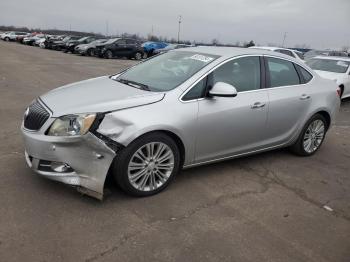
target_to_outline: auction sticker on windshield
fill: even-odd
[[[207,63],[212,61],[213,59],[214,61],[214,58],[207,56],[205,56],[200,54],[196,54],[190,57],[190,59],[192,59]]]

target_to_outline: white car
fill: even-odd
[[[340,88],[340,95],[342,99],[350,96],[350,57],[343,57],[321,56],[317,56],[307,61],[307,64],[317,73],[322,77],[328,79],[335,81]]]
[[[259,49],[268,50],[281,53],[292,57],[298,60],[298,61],[305,62],[304,59],[303,53],[299,51],[291,49],[276,47],[269,47],[251,46],[253,47],[248,47],[250,48]]]
[[[15,41],[17,36],[25,35],[29,35],[29,33],[25,32],[16,32],[12,31],[10,32],[5,32],[5,33],[1,35],[1,39],[7,41]]]

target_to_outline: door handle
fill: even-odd
[[[251,109],[256,109],[264,107],[266,104],[264,103],[259,102],[255,102],[252,106],[251,104]]]
[[[306,94],[302,94],[304,95],[301,95],[300,100],[305,100],[310,99],[311,96]]]

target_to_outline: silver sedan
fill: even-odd
[[[172,181],[181,168],[187,168],[288,146],[298,155],[310,156],[319,149],[339,109],[340,101],[340,91],[335,82],[321,78],[306,65],[288,56],[269,51],[238,48],[196,47],[171,51],[147,60],[116,75],[99,77],[61,87],[39,97],[26,110],[22,126],[24,138],[26,162],[35,172],[45,177],[78,187],[80,192],[102,199],[106,176],[111,175],[125,192],[135,196],[147,196],[160,192]]]

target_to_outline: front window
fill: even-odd
[[[327,59],[321,59],[313,58],[315,59],[310,59],[307,63],[312,69],[316,70],[332,72],[337,73],[346,73],[349,67],[350,63],[350,61],[335,60]]]
[[[260,89],[260,61],[259,57],[255,56],[249,56],[235,59],[226,63],[211,73],[209,80],[209,85],[213,86],[216,82],[223,82],[232,85],[236,88],[237,92],[241,92],[255,90]]]
[[[117,78],[115,80],[125,83],[130,83],[137,84],[140,86],[145,87],[151,91],[156,91],[160,92],[172,90],[219,57],[215,55],[195,52],[180,51],[164,53],[163,55],[157,56],[131,68]]]

